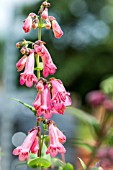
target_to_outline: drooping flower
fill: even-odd
[[[48,18],[48,8],[45,8],[41,15],[42,19],[45,20]]]
[[[31,32],[30,31],[32,27],[32,17],[30,16],[28,16],[25,20],[24,22],[23,29],[25,33]]]
[[[20,85],[26,84],[27,87],[32,87],[33,83],[37,83],[38,79],[37,81],[37,78],[34,73],[34,51],[32,50],[31,49],[30,54],[28,57],[26,64],[24,73],[21,73],[20,78]]]
[[[66,141],[66,136],[56,127],[55,126],[57,133],[59,142],[61,143],[65,143]]]
[[[16,64],[16,66],[19,72],[22,71],[25,66],[27,60],[27,56],[25,54]]]
[[[50,144],[46,152],[46,154],[50,154],[52,158],[53,157],[57,156],[58,153],[64,154],[66,151],[66,150],[63,145],[59,142],[58,135],[55,127],[52,122],[49,126],[49,130]]]
[[[70,93],[66,92],[66,91],[64,87],[62,82],[61,81],[54,78],[50,78],[50,82],[52,85],[52,101],[51,101],[54,108],[58,113],[63,114],[65,110],[66,106],[72,105],[70,104],[73,102],[71,102]]]
[[[52,24],[52,29],[54,33],[55,38],[61,38],[61,37],[63,34],[63,32],[61,28],[56,20],[53,16],[49,16],[49,18]]]
[[[34,48],[36,52],[41,58],[43,62],[44,67],[43,71],[43,75],[45,78],[48,77],[49,74],[54,74],[55,73],[57,68],[53,62],[51,57],[48,51],[41,41],[37,41],[37,44],[34,45]]]
[[[13,155],[19,155],[19,160],[22,161],[30,159],[29,158],[29,153],[32,147],[32,151],[35,151],[36,153],[37,149],[35,147],[36,147],[36,143],[35,146],[34,143],[36,139],[36,137],[38,130],[33,130],[32,132],[28,134],[28,135],[25,139],[22,145],[17,147],[17,148],[13,150]],[[33,148],[32,144],[33,146],[34,144],[34,148]]]
[[[46,29],[51,29],[51,23],[49,19],[48,18],[44,21],[46,21]]]
[[[46,119],[49,119],[52,115],[54,113],[52,108],[51,110],[50,100],[51,102],[50,94],[50,90],[47,84],[45,86],[44,84],[44,89],[43,90],[38,92],[37,96],[33,104],[34,107],[37,112],[37,116],[39,116],[43,114]]]
[[[36,137],[30,149],[31,153],[36,154],[38,152],[39,148],[39,142],[37,137]]]

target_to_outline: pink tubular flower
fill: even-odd
[[[44,90],[43,91],[39,91],[37,96],[33,104],[34,107],[37,112],[37,116],[40,116],[42,113],[46,119],[48,119],[52,116],[53,110],[51,109],[50,102],[51,98],[50,97],[50,91],[47,84],[45,85],[44,86]]]
[[[19,72],[22,71],[25,66],[27,60],[27,56],[25,55],[17,62],[16,66]]]
[[[38,81],[38,82],[36,86],[36,89],[39,91],[43,91],[44,89],[43,80],[42,80]]]
[[[58,113],[63,114],[65,110],[65,107],[71,105],[72,101],[71,103],[71,98],[68,96],[71,95],[67,92],[66,91],[64,87],[62,82],[61,81],[54,78],[51,78],[50,81],[52,85],[52,102],[51,102],[54,108]]]
[[[34,47],[34,48],[36,52],[42,59],[44,67],[43,71],[43,75],[45,78],[48,77],[49,74],[54,74],[55,73],[57,68],[54,64],[48,51],[44,45],[39,41],[36,42],[41,44],[39,45],[35,44]]]
[[[32,27],[32,17],[30,16],[28,16],[25,20],[24,22],[23,29],[25,33],[31,32],[30,31]]]
[[[28,135],[21,146],[19,146],[15,149],[13,151],[13,155],[19,155],[19,160],[21,161],[28,160],[29,159],[29,155],[30,149],[31,149],[33,144],[36,139],[36,137],[38,130],[33,130],[32,132],[28,134]],[[36,152],[36,149],[35,150]]]
[[[51,23],[49,19],[48,18],[44,21],[46,21],[46,29],[51,29]]]
[[[43,20],[46,20],[48,17],[48,8],[45,8],[44,11],[43,11],[41,16]]]
[[[24,73],[21,73],[20,78],[20,85],[23,85],[25,83],[27,87],[32,87],[34,81],[34,83],[38,83],[36,82],[38,81],[36,76],[34,74],[34,51],[32,50],[31,49],[30,54],[28,57],[26,64]]]
[[[56,20],[53,16],[49,16],[49,18],[52,24],[52,28],[54,33],[55,38],[61,38],[61,37],[63,34],[63,32],[61,28]]]
[[[37,137],[36,137],[30,149],[30,151],[34,154],[36,154],[38,152],[39,148],[39,142]]]
[[[54,127],[53,123],[49,125],[49,130],[50,144],[46,152],[46,154],[50,154],[52,158],[53,157],[57,156],[58,152],[62,154],[64,154],[66,151],[63,145],[59,142],[57,132],[55,126]]]
[[[56,127],[55,126],[57,133],[59,142],[61,143],[65,143],[66,141],[66,136]]]

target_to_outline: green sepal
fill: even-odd
[[[47,25],[44,23],[39,23],[38,26],[38,28],[43,28]]]
[[[33,115],[36,115],[36,111],[33,106],[30,105],[15,98],[9,98],[16,101],[17,101],[22,104],[29,109],[35,114]]]
[[[86,170],[87,168],[85,164],[82,159],[78,157],[79,160],[81,164],[83,169]]]
[[[46,168],[50,167],[51,164],[50,163],[47,159],[36,157],[38,158],[32,159],[30,159],[27,163],[27,165],[31,168],[43,167]]]

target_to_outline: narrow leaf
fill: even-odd
[[[82,159],[78,157],[79,160],[84,170],[88,169],[87,168],[85,164],[82,160]]]
[[[31,110],[36,116],[36,111],[33,106],[30,105],[24,102],[20,101],[20,100],[15,98],[11,98],[11,99],[16,101],[20,103]]]
[[[92,126],[96,134],[98,134],[99,130],[100,130],[100,126],[96,118],[93,116],[83,111],[73,107],[68,107],[67,106],[66,111],[74,116],[82,122],[86,123]]]

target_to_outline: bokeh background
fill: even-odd
[[[92,90],[99,89],[100,82],[113,74],[113,4],[113,0],[58,0],[56,1],[50,0],[51,6],[48,14],[56,17],[64,32],[64,36],[59,40],[54,38],[52,31],[44,30],[42,32],[42,40],[46,42],[47,46],[55,64],[57,65],[58,69],[54,76],[63,81],[67,90],[71,92],[74,106],[81,108],[86,106],[85,95]],[[9,98],[13,97],[21,99],[30,104],[32,103],[36,95],[35,89],[29,90],[24,87],[19,87],[19,74],[16,70],[15,65],[18,60],[21,56],[18,49],[15,48],[15,43],[24,39],[37,40],[37,31],[32,31],[26,35],[22,29],[23,21],[31,11],[37,13],[39,7],[42,1],[36,0],[16,0],[18,1],[10,0],[11,1],[1,0],[0,11],[0,135],[0,144],[3,154],[0,160],[0,170],[6,169],[13,170],[17,162],[11,154],[13,147],[17,145],[22,141],[27,131],[34,126],[35,119],[29,111],[15,102],[10,100]],[[64,118],[60,117],[60,121],[58,121],[60,128],[66,131],[68,138],[68,144],[76,133],[76,129],[77,121],[72,118],[67,112]],[[76,153],[76,149],[72,149],[73,145],[68,145],[69,153],[66,158],[73,163],[75,162],[74,155],[72,159],[72,152]],[[69,127],[66,126],[69,119]],[[27,169],[26,166],[19,168]],[[20,134],[16,134],[18,132],[24,132]]]

